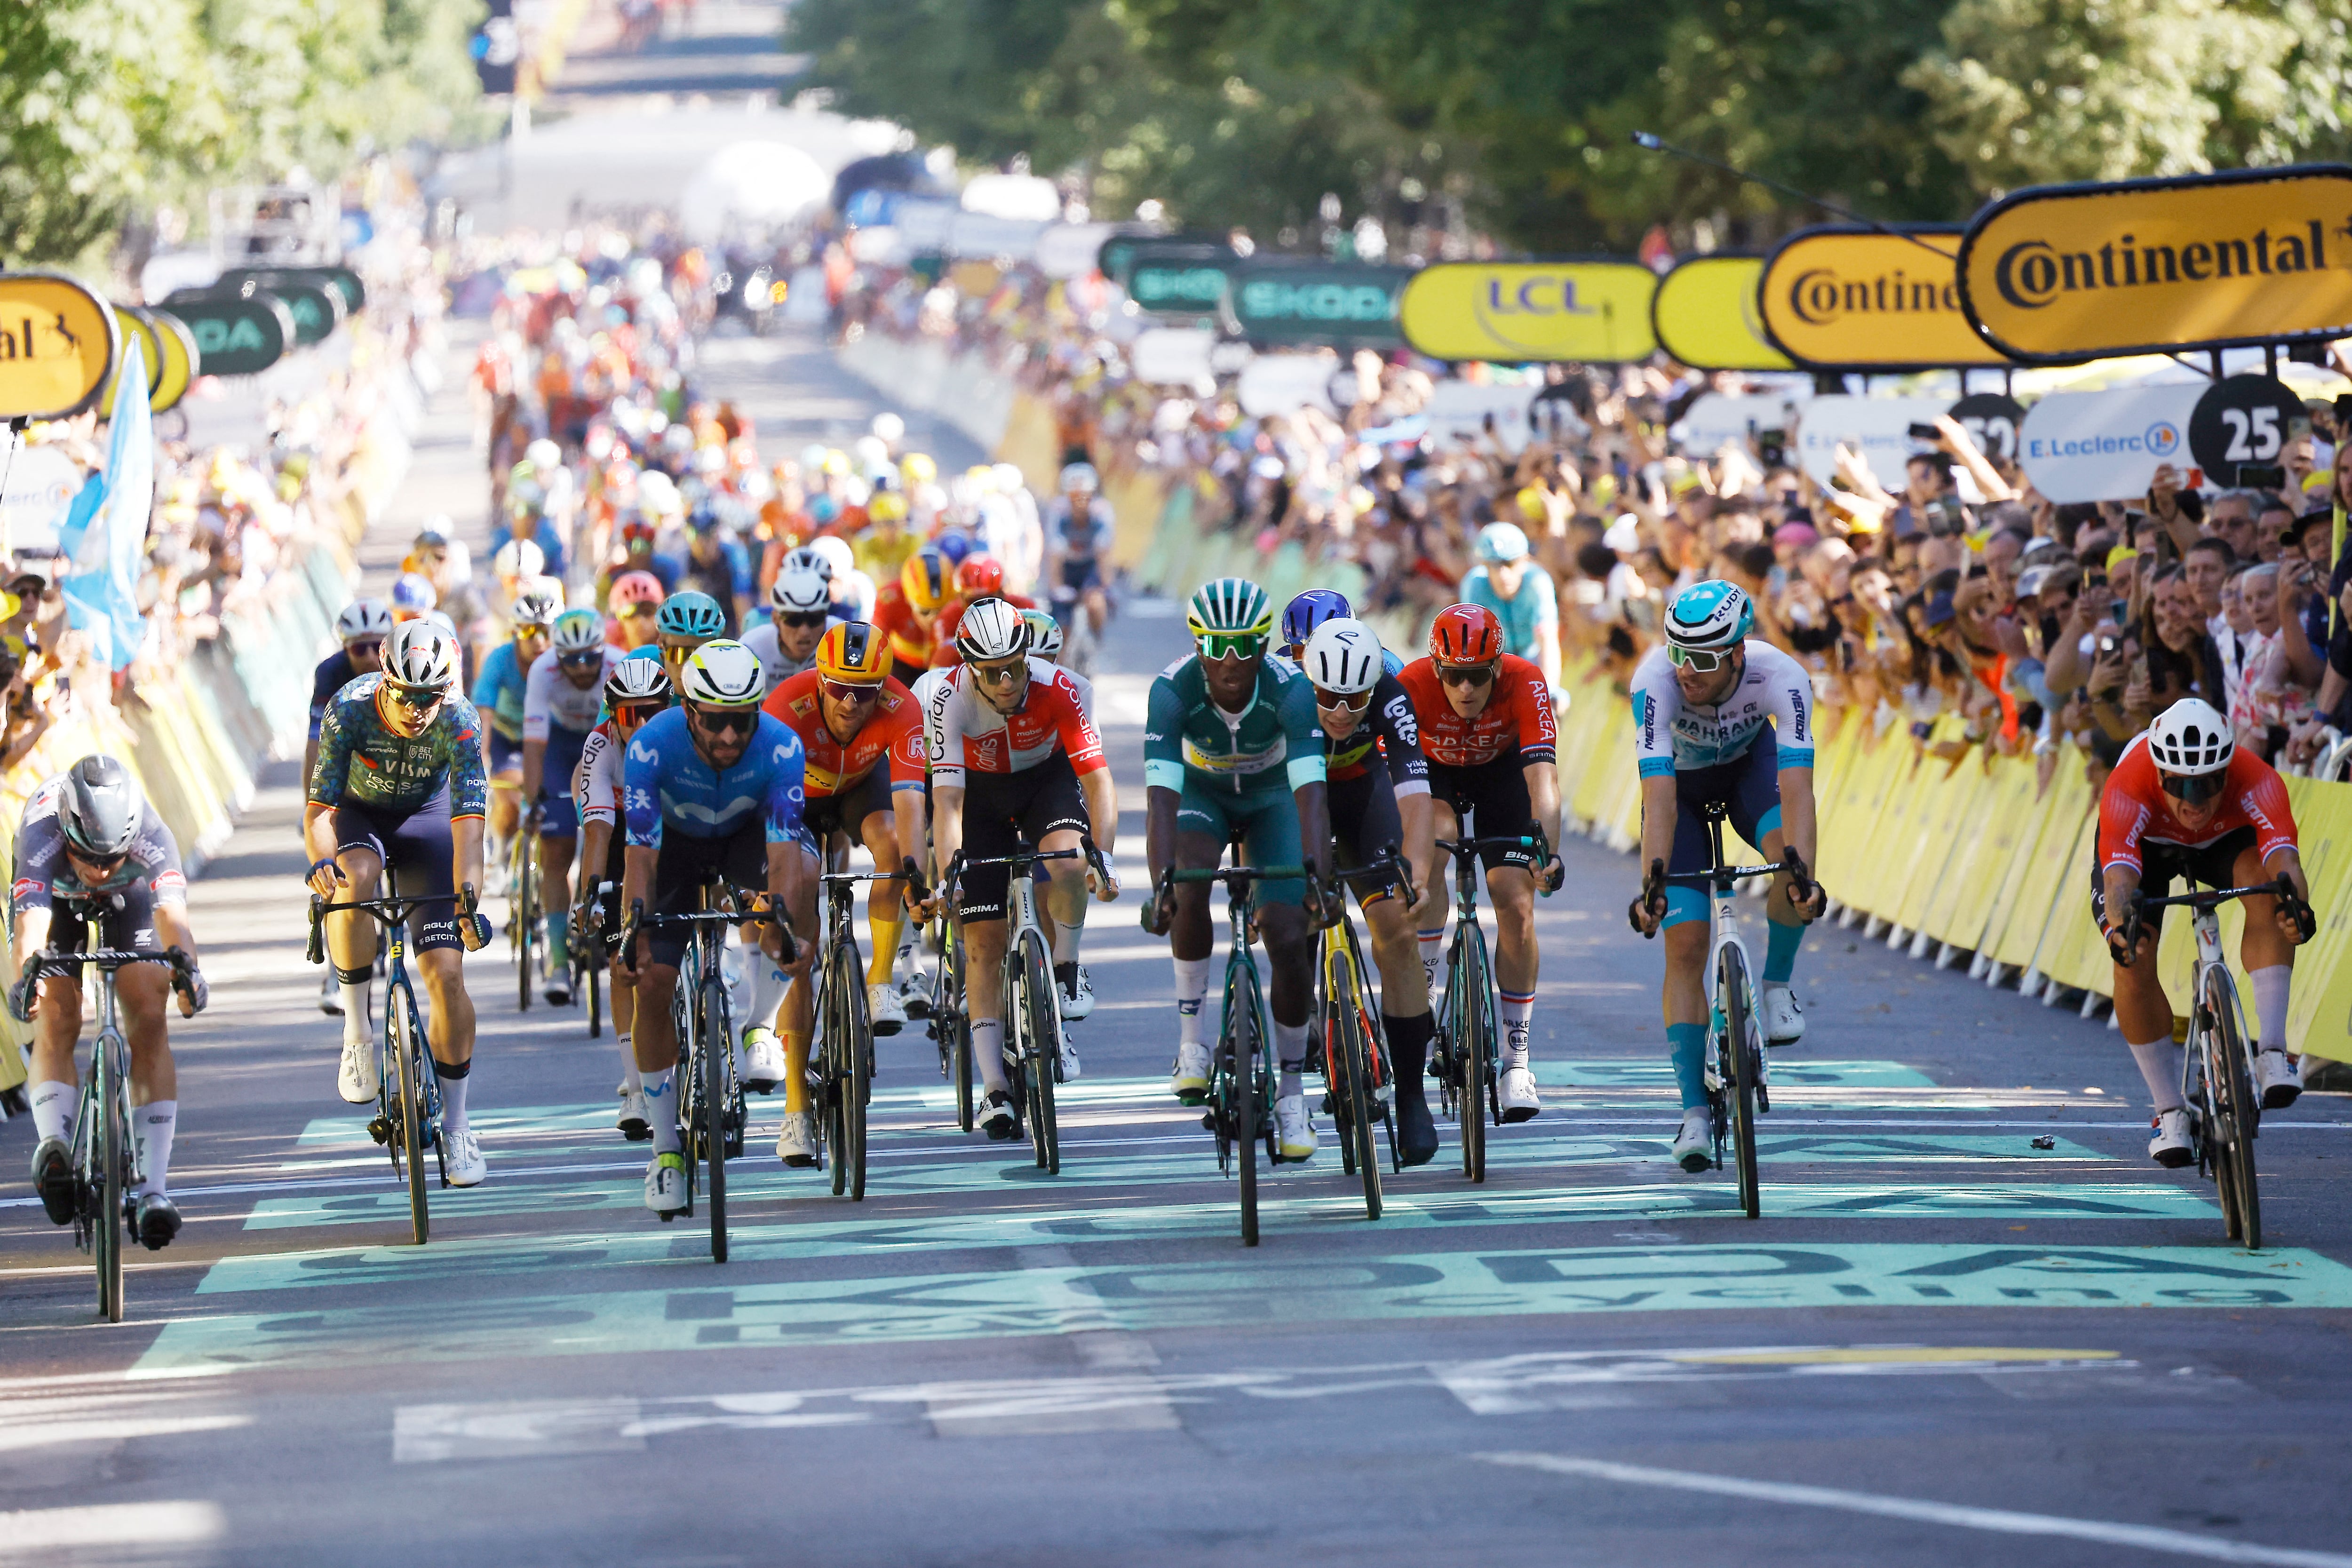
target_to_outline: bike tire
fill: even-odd
[[[712,1258],[717,1263],[728,1262],[729,1249],[726,1212],[726,1112],[729,1102],[728,1083],[730,1048],[723,988],[716,979],[705,979],[698,1001],[703,1022],[701,1132],[709,1168],[708,1189]]]
[[[539,912],[538,909],[536,857],[525,851],[519,880],[522,890],[519,900],[520,912],[517,919],[516,948],[520,1010],[528,1011],[530,1007]]]
[[[389,1042],[395,1063],[394,1075],[398,1101],[394,1109],[399,1126],[400,1150],[409,1190],[413,1243],[421,1247],[429,1241],[429,1199],[423,1171],[424,1091],[421,1080],[425,1054],[422,1027],[405,984],[395,988],[389,999],[393,1023]]]
[[[1364,1037],[1359,1010],[1352,999],[1339,1009],[1340,1092],[1335,1095],[1335,1105],[1345,1112],[1346,1125],[1341,1128],[1341,1147],[1360,1172],[1368,1219],[1378,1220],[1382,1213],[1381,1178],[1370,1109],[1370,1090],[1371,1072],[1368,1040]]]
[[[129,1142],[121,1108],[126,1088],[117,1081],[117,1063],[93,1061],[93,1077],[98,1079],[93,1104],[100,1114],[98,1199],[100,1210],[93,1231],[100,1313],[109,1323],[121,1323],[124,1314],[123,1241],[126,1226],[124,1166],[129,1155]],[[110,1055],[102,1040],[97,1057]]]
[[[1470,1182],[1483,1184],[1486,1177],[1487,1085],[1494,1052],[1493,992],[1482,931],[1472,926],[1456,926],[1454,970],[1459,982],[1448,993],[1458,1000],[1455,1103],[1457,1125],[1463,1147],[1464,1173]]]
[[[855,944],[845,942],[835,946],[832,956],[832,981],[839,1011],[835,1016],[839,1026],[834,1031],[837,1055],[843,1072],[839,1081],[841,1141],[837,1146],[836,1167],[853,1201],[863,1201],[866,1179],[866,1112],[871,1091],[871,1030]]]
[[[602,1037],[602,966],[592,962],[580,964],[586,995],[589,1037],[593,1039]]]
[[[828,965],[821,984],[818,1058],[823,1132],[829,1166],[830,1189],[834,1196],[845,1196],[848,1189],[847,1162],[845,1156],[848,1139],[845,1086],[848,1072],[842,1032],[835,1021],[842,1018],[846,1003],[841,994],[837,969]]]
[[[2216,1133],[2216,1181],[2221,1194],[2229,1236],[2251,1251],[2262,1248],[2262,1226],[2258,1181],[2252,1145],[2258,1123],[2257,1102],[2252,1087],[2248,1057],[2242,1038],[2234,985],[2224,971],[2216,971],[2209,980],[2207,1003],[2214,1030],[2207,1045],[2209,1092],[2218,1110]]]
[[[1227,1026],[1232,1045],[1235,1112],[1235,1142],[1239,1163],[1239,1196],[1243,1245],[1257,1247],[1260,1237],[1257,1182],[1259,1103],[1258,1063],[1261,1048],[1258,1026],[1260,1002],[1255,983],[1255,967],[1247,968],[1245,981],[1229,987]],[[1248,955],[1243,954],[1239,963],[1249,965]]]
[[[1739,1200],[1744,1214],[1751,1220],[1760,1218],[1760,1186],[1757,1170],[1756,1129],[1756,1058],[1760,1052],[1751,1005],[1751,992],[1744,956],[1737,946],[1725,947],[1719,967],[1720,995],[1726,1025],[1722,1048],[1730,1070],[1722,1074],[1728,1087]]]
[[[1031,1135],[1036,1165],[1050,1174],[1058,1174],[1060,1165],[1055,1083],[1057,1073],[1061,1027],[1058,996],[1042,939],[1034,931],[1024,934],[1020,1004],[1026,1019],[1024,1051],[1030,1065]]]
[[[975,1070],[960,943],[950,934],[943,940],[942,970],[946,977],[942,988],[942,1004],[945,1013],[940,1026],[950,1032],[950,1069],[955,1086],[960,1130],[969,1134],[975,1126]]]

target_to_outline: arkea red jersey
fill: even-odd
[[[1534,663],[1516,656],[1504,655],[1485,708],[1474,718],[1460,718],[1448,701],[1433,661],[1426,656],[1406,666],[1399,678],[1412,703],[1422,750],[1431,762],[1452,767],[1476,767],[1516,751],[1523,765],[1552,761],[1556,755],[1557,731],[1549,685]]]

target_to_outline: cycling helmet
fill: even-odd
[[[1433,662],[1445,665],[1476,665],[1496,662],[1503,653],[1502,624],[1491,610],[1480,605],[1458,603],[1441,612],[1432,626],[1427,652]]]
[[[543,437],[532,441],[527,446],[525,455],[535,474],[543,479],[562,467],[562,450],[555,441]]]
[[[2156,717],[2146,733],[2149,755],[2162,774],[2166,792],[2192,804],[2199,804],[2219,794],[2234,754],[2233,729],[2221,712],[2200,699],[2186,698],[2175,702]]]
[[[789,565],[777,575],[771,590],[771,606],[777,615],[822,613],[829,606],[830,597],[827,581],[814,571]]]
[[[336,627],[339,639],[343,645],[366,637],[382,638],[388,636],[394,625],[391,609],[383,601],[373,598],[362,598],[346,606],[338,616]]]
[[[614,614],[622,613],[627,606],[643,604],[659,605],[664,602],[665,594],[658,577],[648,572],[624,573],[614,579],[609,591],[608,605]]]
[[[950,593],[950,580],[946,561],[935,549],[926,548],[908,558],[900,573],[900,588],[908,605],[920,615],[934,614]]]
[[[604,618],[593,610],[582,608],[562,612],[552,622],[551,647],[559,657],[600,649],[605,646]]]
[[[1058,488],[1064,494],[1074,492],[1092,496],[1099,489],[1099,475],[1092,464],[1082,462],[1066,465],[1060,472]]]
[[[545,563],[544,552],[538,544],[527,539],[510,538],[493,556],[493,572],[499,578],[506,580],[535,577],[543,574]]]
[[[1297,649],[1306,645],[1318,627],[1331,620],[1352,616],[1352,609],[1347,597],[1335,590],[1316,588],[1302,592],[1292,599],[1282,615],[1280,641],[1286,648]]]
[[[1744,642],[1754,625],[1754,608],[1747,594],[1735,584],[1720,580],[1707,580],[1694,584],[1675,595],[1669,607],[1664,628],[1668,642],[1677,647],[1707,650],[1737,648]]]
[[[932,542],[932,547],[951,565],[960,566],[979,548],[971,536],[960,530],[950,529],[940,533]]]
[[[1346,695],[1370,691],[1378,684],[1383,670],[1382,648],[1377,637],[1368,626],[1351,617],[1339,617],[1324,622],[1308,638],[1301,662],[1304,672],[1318,689]]]
[[[536,584],[517,595],[508,617],[511,628],[517,632],[533,626],[543,629],[553,624],[563,614],[561,593]]]
[[[1488,524],[1479,530],[1475,539],[1475,550],[1477,561],[1491,565],[1526,559],[1529,552],[1528,541],[1523,530],[1515,524],[1498,521]]]
[[[827,554],[811,546],[800,546],[789,552],[780,564],[780,575],[798,571],[812,573],[822,581],[829,584],[834,574],[834,567]]]
[[[968,661],[990,661],[1008,658],[1029,650],[1029,627],[1021,612],[1001,597],[979,600],[966,608],[960,621],[954,642],[958,652]]]
[[[413,689],[446,690],[457,683],[462,659],[457,638],[446,629],[428,619],[407,621],[396,628],[387,642],[383,662],[383,677],[394,684]]]
[[[622,522],[620,532],[625,545],[642,542],[649,546],[658,539],[659,528],[656,523],[645,518],[633,516]]]
[[[68,841],[94,861],[114,860],[129,853],[144,817],[144,801],[126,766],[113,757],[97,752],[75,763],[64,774],[57,810]]]
[[[720,637],[725,632],[725,615],[719,604],[708,595],[689,589],[671,596],[663,603],[657,619],[657,630],[661,636],[709,639]]]
[[[739,641],[717,640],[704,644],[686,660],[680,678],[681,696],[690,703],[720,708],[755,708],[761,703],[764,693],[763,669],[758,656]]]
[[[614,706],[658,700],[666,702],[674,695],[667,671],[660,660],[649,658],[627,658],[614,667],[604,684],[604,696],[607,704]]]
[[[1050,660],[1057,659],[1064,646],[1063,628],[1052,614],[1043,609],[1031,608],[1021,611],[1022,617],[1029,628],[1029,648],[1032,653]]]
[[[836,535],[825,535],[812,541],[807,547],[830,564],[829,581],[844,579],[856,569],[855,557],[849,543]]]
[[[866,509],[869,519],[877,523],[903,521],[907,518],[908,510],[906,499],[894,491],[879,490],[871,497]]]
[[[1002,563],[990,556],[982,554],[970,556],[955,568],[955,580],[958,591],[967,598],[1002,595],[1004,588],[1004,570]]]
[[[899,469],[904,481],[909,489],[936,481],[938,476],[937,463],[927,454],[918,452],[908,454],[900,461]]]
[[[1259,585],[1242,577],[1223,577],[1205,584],[1192,595],[1187,607],[1187,629],[1194,638],[1213,635],[1268,637],[1274,627],[1274,613],[1268,597]]]
[[[390,595],[390,613],[396,621],[424,615],[433,610],[437,605],[437,593],[430,579],[420,574],[410,573],[402,574],[394,583]]]
[[[865,686],[878,685],[887,679],[893,662],[888,638],[878,627],[861,620],[836,624],[826,630],[815,652],[815,667],[823,678],[845,684]]]

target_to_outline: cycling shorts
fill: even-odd
[[[2257,847],[2257,828],[2246,824],[2225,834],[2210,844],[2198,848],[2146,839],[2141,842],[2142,867],[2139,887],[2146,898],[2168,897],[2177,878],[2187,881],[2191,889],[2237,887],[2236,862],[2245,852]],[[2097,863],[2095,846],[2091,872],[2094,919],[2105,923],[2104,868]],[[2162,919],[2168,910],[2148,910],[2143,917],[2145,925],[2160,931]]]
[[[105,902],[89,905],[64,894],[55,894],[48,945],[60,952],[79,952],[87,950],[88,933],[92,923],[100,928],[98,946],[107,950],[161,953],[165,950],[154,927],[152,889],[147,881],[134,877],[121,888],[100,896]],[[121,908],[108,908],[118,900]]]
[[[491,730],[488,735],[488,772],[494,775],[520,772],[521,767],[521,742],[520,739],[510,740]]]
[[[546,742],[540,799],[541,837],[576,839],[578,833],[578,812],[572,785],[589,732],[571,731],[551,723]]]
[[[1297,865],[1304,860],[1304,844],[1293,791],[1282,785],[1237,792],[1197,780],[1192,770],[1187,767],[1178,811],[1179,832],[1208,835],[1221,847],[1240,840],[1245,863],[1254,866]],[[1307,888],[1303,878],[1255,883],[1253,891],[1255,904],[1303,905]]]
[[[1330,783],[1327,787],[1338,862],[1341,869],[1367,866],[1390,846],[1402,852],[1401,815],[1390,776],[1381,767],[1371,767],[1355,778]],[[1386,888],[1368,882],[1355,884],[1360,901],[1367,906],[1394,895]]]
[[[450,797],[446,786],[420,806],[406,814],[383,813],[352,803],[335,808],[339,851],[363,847],[379,856],[388,870],[396,874],[399,897],[427,901],[409,921],[410,936],[417,952],[463,948],[457,931],[452,866],[454,854]],[[390,896],[394,890],[389,879],[379,896]]]
[[[757,816],[725,837],[692,837],[667,824],[657,855],[648,914],[682,914],[698,910],[705,871],[716,868],[730,889],[758,891],[768,888],[765,822]],[[650,963],[677,968],[685,955],[691,927],[680,924],[648,932]]]
[[[1434,799],[1452,807],[1465,837],[1497,837],[1526,834],[1533,820],[1522,755],[1516,749],[1476,765],[1461,766],[1428,762],[1430,790]],[[1507,865],[1533,873],[1538,869],[1534,849],[1517,846],[1482,847],[1478,855],[1488,872]]]
[[[1091,588],[1101,586],[1104,582],[1099,557],[1065,557],[1059,564],[1063,588],[1073,594],[1082,594]]]
[[[892,790],[886,759],[842,794],[807,796],[803,810],[805,841],[821,856],[833,833],[845,832],[855,843],[863,843],[864,825],[871,816],[892,811]]]
[[[1066,753],[1057,751],[1045,762],[1013,773],[968,773],[961,815],[964,856],[969,859],[989,858],[1040,847],[1045,836],[1065,829],[1083,835],[1091,831],[1076,777]],[[966,921],[993,921],[1006,919],[1010,868],[1001,866],[969,868],[961,879],[958,909]]]
[[[1678,816],[1667,870],[1676,874],[1701,872],[1709,868],[1710,848],[1704,806],[1717,802],[1727,806],[1729,824],[1744,841],[1761,851],[1764,839],[1781,826],[1776,745],[1770,727],[1765,728],[1743,756],[1716,766],[1675,773]],[[1677,885],[1666,889],[1668,910],[1664,924],[1669,926],[1709,920],[1709,897],[1699,889]]]

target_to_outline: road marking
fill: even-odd
[[[226,1515],[217,1504],[193,1500],[73,1506],[0,1512],[0,1558],[79,1548],[136,1546],[181,1546],[215,1540],[223,1534]]]
[[[1798,1506],[1815,1507],[2007,1534],[2064,1538],[2228,1563],[2277,1565],[2281,1568],[2352,1568],[2352,1555],[2297,1549],[2269,1547],[2158,1527],[1950,1504],[1794,1483],[1760,1481],[1542,1453],[1507,1452],[1475,1456],[1489,1463],[1633,1485],[1650,1486]]]
[[[583,1401],[527,1401],[486,1405],[445,1405],[402,1406],[394,1414],[394,1457],[396,1463],[595,1453],[642,1452],[646,1445],[638,1428],[639,1401],[628,1397]]]
[[[1916,1069],[1893,1060],[1795,1060],[1775,1056],[1769,1068],[1769,1085],[1776,1093],[1784,1087],[1937,1088],[1936,1080]],[[1537,1060],[1534,1072],[1539,1085],[1569,1087],[1640,1087],[1668,1090],[1675,1083],[1671,1064],[1662,1058],[1652,1060],[1627,1058]]]
[[[1439,1379],[1470,1412],[1488,1416],[1628,1405],[1639,1402],[1625,1391],[1632,1384],[1680,1383],[1776,1374],[1795,1377],[1901,1376],[2068,1372],[2093,1369],[2127,1379],[2139,1369],[2115,1352],[1898,1345],[1856,1347],[1801,1346],[1709,1351],[1535,1352],[1451,1364],[1438,1369]]]

